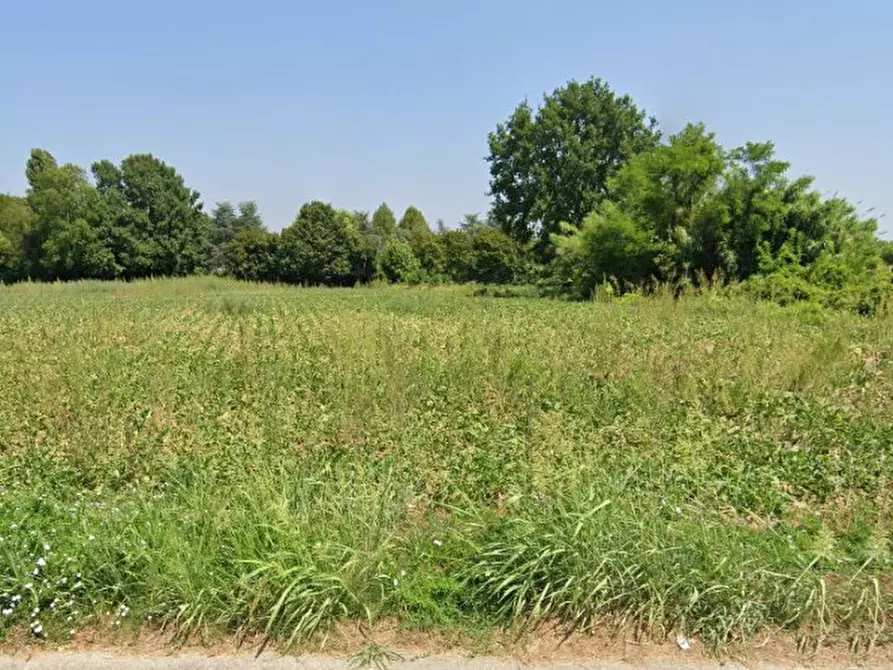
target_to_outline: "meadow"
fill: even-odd
[[[530,298],[473,297],[470,287],[310,289],[193,278],[122,283],[20,284],[0,290],[0,633],[63,641],[88,628],[162,626],[184,638],[200,633],[264,635],[283,647],[319,635],[337,622],[390,620],[410,629],[524,632],[543,624],[580,632],[604,630],[653,636],[683,633],[715,648],[776,634],[794,637],[805,650],[832,642],[863,651],[890,641],[893,594],[890,524],[893,498],[893,317],[866,318],[806,304],[785,308],[718,293],[573,302]]]

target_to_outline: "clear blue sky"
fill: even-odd
[[[821,190],[839,193],[882,215],[881,227],[893,233],[893,4],[885,0],[635,2],[489,0],[433,2],[408,0],[299,2],[158,0],[138,2],[20,0],[5,3],[0,17],[0,191],[24,192],[24,163],[31,146],[45,147],[59,159],[87,166],[98,157],[118,160],[133,152],[152,152],[176,167],[210,208],[217,200],[257,200],[267,225],[276,230],[289,223],[302,201],[324,199],[346,208],[373,209],[384,199],[399,213],[410,203],[419,205],[432,222],[439,217],[453,225],[463,213],[487,211],[486,134],[525,97],[533,101],[572,78],[604,77],[619,92],[628,92],[671,132],[687,121],[704,121],[727,146],[771,139],[796,173],[813,173]]]

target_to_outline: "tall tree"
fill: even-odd
[[[34,225],[24,242],[24,256],[31,273],[37,277],[47,279],[73,279],[89,277],[108,278],[115,276],[114,256],[104,243],[100,232],[105,224],[104,218],[105,212],[100,195],[89,182],[83,168],[70,164],[59,166],[46,150],[35,149],[31,153],[26,169],[29,185],[27,203],[34,216]]]
[[[227,274],[240,279],[252,281],[277,281],[281,279],[280,272],[280,237],[257,226],[245,226],[239,230],[223,250],[222,264]]]
[[[688,276],[693,269],[701,269],[710,277],[721,266],[728,252],[727,218],[717,199],[719,184],[726,164],[723,150],[702,124],[689,124],[680,132],[670,137],[668,143],[634,157],[608,182],[614,198],[640,229],[652,238],[658,252],[657,264],[663,279],[676,279]],[[597,227],[601,234],[608,229],[606,220],[602,219]],[[607,217],[616,223],[618,217]]]
[[[382,203],[373,214],[369,230],[370,234],[384,240],[391,238],[396,234],[397,224],[396,218],[392,210],[386,203]]]
[[[209,249],[207,256],[208,270],[212,272],[220,270],[224,264],[224,253],[227,247],[236,235],[237,231],[236,221],[237,217],[235,209],[229,201],[217,202],[210,216],[210,224],[208,237]]]
[[[316,201],[303,205],[293,224],[281,232],[281,265],[283,281],[313,285],[351,285],[355,280],[355,270],[361,245],[359,234],[349,213],[340,212],[327,203]]]
[[[93,165],[93,171],[99,190],[107,204],[123,242],[115,251],[125,276],[164,275],[179,275],[191,273],[203,266],[207,249],[207,237],[210,224],[204,213],[198,192],[186,186],[183,179],[175,169],[150,154],[135,154],[124,159],[119,168],[107,161],[101,161]]]
[[[414,206],[409,206],[406,210],[398,225],[398,230],[407,240],[411,240],[416,237],[431,234],[431,230],[422,212]]]
[[[523,244],[537,237],[541,254],[547,251],[551,234],[558,231],[562,222],[579,225],[594,207],[609,194],[609,180],[633,155],[654,148],[659,139],[655,121],[638,108],[629,96],[619,96],[601,79],[591,79],[583,83],[574,81],[546,96],[541,108],[535,113],[527,102],[520,104],[505,123],[500,123],[489,136],[490,192],[493,198],[493,216],[500,227]]]
[[[473,280],[478,282],[500,284],[513,282],[520,278],[523,270],[523,261],[520,247],[516,241],[501,230],[491,227],[479,231],[471,239],[471,260],[470,275]]]
[[[210,217],[208,264],[208,269],[214,271],[222,269],[224,265],[224,255],[225,249],[241,230],[248,228],[263,230],[263,224],[256,203],[252,201],[243,202],[239,204],[237,212],[230,202],[224,201],[217,204]]]
[[[34,216],[24,198],[0,194],[0,281],[10,282],[25,278],[29,275],[29,268],[25,265],[24,248],[25,241],[34,225]]]

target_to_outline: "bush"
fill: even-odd
[[[471,240],[471,279],[481,283],[506,284],[514,282],[523,274],[524,264],[519,245],[510,237],[498,229],[492,228],[486,228],[474,234]]]
[[[606,203],[599,211],[595,211],[587,217],[580,228],[565,226],[565,235],[554,235],[552,239],[557,248],[557,259],[552,267],[561,279],[559,283],[572,288],[579,297],[588,298],[594,294],[597,285],[613,277],[622,286],[629,284],[636,285],[644,283],[654,272],[656,248],[647,232],[640,230],[633,220],[612,203]]]
[[[421,267],[408,242],[400,238],[391,238],[383,250],[380,260],[381,269],[386,278],[391,282],[398,283],[416,283],[420,281]]]

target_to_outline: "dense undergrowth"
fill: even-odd
[[[718,646],[773,630],[788,631],[809,646],[831,638],[863,649],[888,640],[892,607],[890,525],[893,462],[893,334],[890,317],[870,319],[810,306],[785,308],[718,293],[574,303],[546,300],[473,298],[465,288],[296,289],[209,279],[12,286],[0,292],[0,632],[29,627],[35,637],[65,637],[83,626],[167,624],[184,635],[207,629],[238,634],[265,632],[281,643],[302,640],[339,620],[393,618],[412,628],[528,628],[549,620],[580,631],[606,627],[658,635],[675,629]]]

